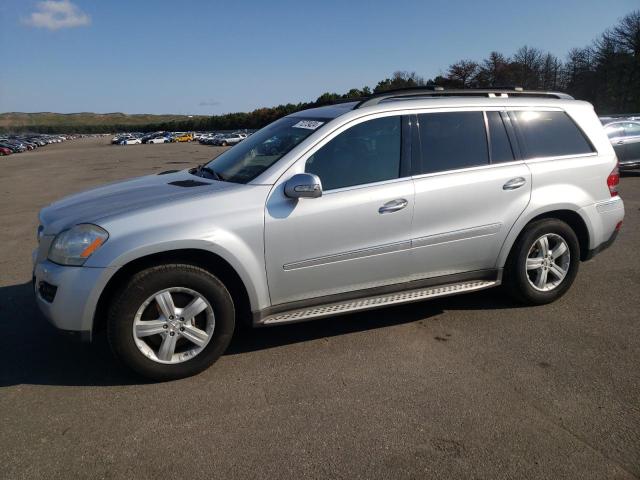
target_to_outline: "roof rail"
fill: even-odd
[[[456,89],[446,89],[442,87],[436,86],[434,87],[414,87],[389,90],[381,92],[359,102],[353,108],[357,109],[378,104],[384,101],[393,99],[410,98],[433,97],[459,96],[492,97],[506,98],[511,96],[524,97],[551,98],[570,100],[575,99],[567,94],[559,92],[539,91],[533,91],[525,90],[521,87],[478,88]]]

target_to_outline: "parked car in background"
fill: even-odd
[[[142,144],[142,141],[140,137],[132,136],[125,136],[120,138],[118,142],[119,145],[125,145]]]
[[[193,138],[192,134],[188,133],[179,133],[174,136],[174,141],[177,142],[189,142],[193,140]]]
[[[5,155],[9,155],[13,153],[13,151],[9,148],[0,146],[0,155],[4,156]]]
[[[146,143],[150,144],[154,144],[171,143],[171,138],[167,136],[157,136],[147,140]]]
[[[626,120],[615,119],[617,120],[610,120],[604,124],[605,131],[616,153],[619,163],[620,172],[640,169],[640,121]]]
[[[14,140],[6,139],[0,139],[0,146],[5,147],[11,149],[13,153],[21,153],[27,151],[27,147],[20,142]]]
[[[217,138],[215,140],[213,144],[220,146],[230,146],[235,145],[239,143],[246,138],[246,134],[233,133],[231,134],[224,134]]]
[[[217,140],[223,136],[223,134],[209,134],[205,136],[202,136],[199,142],[202,144],[209,145],[216,145]]]

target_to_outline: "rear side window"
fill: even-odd
[[[640,136],[640,123],[637,123],[631,122],[629,123],[625,123],[624,126],[625,136],[631,137],[632,136]]]
[[[514,161],[514,156],[510,142],[503,121],[499,112],[491,111],[487,113],[489,132],[491,155],[491,163],[500,163]]]
[[[444,112],[440,113],[418,114],[421,160],[417,174],[430,173],[485,165],[489,163],[487,140],[483,112]]]
[[[624,129],[623,124],[612,124],[614,125],[609,125],[605,128],[605,132],[606,132],[609,139],[614,138],[623,137],[625,133],[624,134]]]
[[[517,126],[523,142],[527,158],[546,157],[585,154],[594,152],[591,145],[569,116],[565,112],[551,111],[521,111],[513,112],[517,121]]]

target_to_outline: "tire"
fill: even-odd
[[[227,142],[222,142],[221,146],[225,147],[229,145],[228,144]]]
[[[232,298],[225,286],[209,272],[196,266],[185,264],[169,264],[149,268],[133,275],[114,296],[108,311],[107,333],[110,346],[116,358],[139,375],[157,381],[166,381],[192,376],[205,370],[221,356],[229,345],[235,329],[235,311]],[[176,307],[185,307],[199,296],[199,303],[195,310],[206,304],[206,309],[182,323],[177,315],[169,320],[162,313],[170,310],[167,303],[164,310],[155,299],[168,292]],[[200,346],[188,340],[188,336],[197,332],[197,340],[202,343],[206,334],[206,344]],[[147,331],[137,338],[134,335],[134,325],[137,331]],[[170,346],[163,350],[164,343],[173,341],[173,350]]]
[[[576,234],[569,225],[558,219],[541,219],[530,224],[525,228],[512,248],[505,268],[503,284],[510,295],[519,302],[528,305],[541,305],[553,302],[565,294],[571,286],[578,272],[580,260],[580,247]],[[548,246],[548,257],[544,256],[544,237]],[[560,254],[563,249],[559,241],[564,241],[565,253]],[[557,274],[565,271],[564,278]],[[553,257],[559,254],[558,258]]]

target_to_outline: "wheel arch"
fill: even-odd
[[[251,301],[247,287],[238,273],[229,262],[222,257],[211,251],[193,248],[186,248],[149,254],[133,259],[118,269],[110,278],[100,294],[93,316],[93,334],[103,331],[106,326],[108,306],[110,301],[125,281],[133,275],[147,268],[154,266],[171,263],[184,263],[197,266],[206,270],[217,277],[228,289],[233,299],[236,310],[236,321],[244,326],[251,324]]]
[[[503,268],[514,246],[524,231],[531,223],[544,219],[557,219],[563,221],[569,225],[576,234],[580,248],[580,259],[583,261],[588,259],[590,240],[590,233],[587,222],[578,211],[567,208],[556,209],[538,213],[522,222],[518,229],[514,228],[503,245],[501,252],[498,259],[498,266]]]

